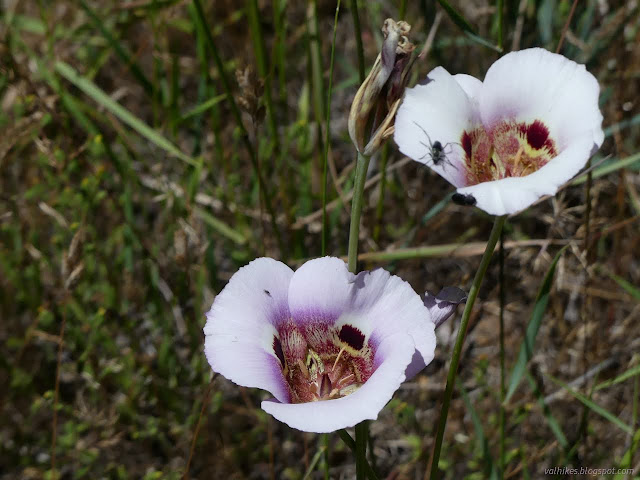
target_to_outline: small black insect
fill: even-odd
[[[455,144],[455,142],[449,142],[443,146],[441,142],[437,140],[435,142],[431,142],[430,136],[416,121],[412,122],[422,131],[427,138],[429,143],[428,145],[423,142],[419,142],[428,150],[419,160],[423,160],[425,157],[429,156],[431,160],[434,165],[438,165],[446,163],[455,168],[457,168],[448,160],[445,150],[449,145]]]
[[[452,197],[452,201],[457,204],[463,206],[472,206],[476,204],[476,200],[474,196],[470,194],[465,194],[455,193]]]
[[[263,291],[267,296],[271,297],[271,294],[269,290],[264,289]]]

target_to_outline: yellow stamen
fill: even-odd
[[[340,351],[332,367],[332,371],[334,370],[340,358],[341,354],[345,351],[346,347],[343,347]]]
[[[524,151],[524,145],[520,145],[519,149],[518,150],[514,159],[513,166],[514,171],[515,169],[518,165],[521,159],[522,155]]]

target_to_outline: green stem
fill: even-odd
[[[352,202],[351,216],[348,249],[348,268],[350,272],[355,273],[357,268],[358,243],[361,213],[363,204],[363,194],[370,158],[358,152],[356,168],[354,191]]]
[[[348,249],[348,268],[350,272],[355,273],[357,269],[358,244],[361,213],[363,205],[363,194],[370,158],[358,152],[356,163],[356,172],[351,214]],[[367,475],[371,478],[376,478],[366,459],[366,452],[368,436],[368,423],[364,421],[356,425],[355,429],[356,437],[355,441],[356,475],[356,480],[364,480]],[[365,78],[364,53],[358,11],[357,0],[351,0],[351,11],[353,19],[358,59],[358,67],[360,82],[364,82]]]
[[[484,253],[472,284],[462,317],[461,323],[454,347],[441,409],[431,463],[430,478],[432,480],[438,479],[438,465],[448,413],[457,374],[458,365],[461,357],[463,345],[466,335],[472,310],[480,288],[483,279],[491,259],[493,252],[506,218],[506,216],[501,216],[496,218]]]
[[[247,14],[252,35],[258,72],[264,81],[264,97],[267,114],[267,118],[273,139],[275,151],[279,152],[280,148],[279,139],[271,91],[271,76],[268,70],[265,45],[264,44],[264,36],[261,29],[260,16],[257,0],[249,0],[247,7]]]
[[[358,153],[354,191],[352,202],[351,218],[348,249],[348,268],[350,272],[355,273],[357,269],[358,242],[359,234],[360,220],[363,203],[363,194],[365,181],[370,158]],[[356,458],[356,476],[357,480],[364,480],[368,463],[366,459],[366,448],[368,433],[368,424],[364,421],[355,426],[356,436],[355,454]]]
[[[358,59],[358,67],[360,83],[364,82],[365,78],[365,70],[364,53],[362,40],[360,23],[358,11],[357,0],[351,0],[350,6],[353,20],[354,24],[354,34],[356,41],[356,47]]]
[[[356,443],[346,430],[342,429],[337,432],[345,445],[353,452],[355,453]],[[370,480],[379,480],[378,477],[368,462],[366,462],[365,466],[367,478]]]
[[[256,153],[251,142],[247,131],[242,120],[241,114],[234,97],[230,82],[225,72],[223,63],[216,46],[210,29],[206,21],[206,16],[202,7],[200,0],[193,0],[197,19],[205,35],[205,39],[215,63],[230,107],[238,127],[241,131],[241,138],[250,158],[253,167],[258,178],[259,188],[264,200],[276,238],[282,258],[286,259],[286,250],[277,224],[271,196],[259,167]]]
[[[368,425],[367,421],[363,421],[355,426],[355,444],[356,466],[356,480],[365,480],[366,476],[366,449],[368,434]]]
[[[506,411],[504,403],[506,391],[505,382],[505,359],[504,326],[505,291],[504,272],[504,231],[501,229],[500,236],[499,265],[499,291],[500,295],[499,334],[500,389],[499,427],[500,433],[499,453],[500,455],[499,462],[500,478],[504,478],[505,458],[505,429]]]
[[[323,257],[326,253],[327,227],[326,214],[327,188],[327,179],[328,157],[330,145],[330,122],[332,87],[336,39],[338,16],[340,8],[340,0],[338,0],[335,13],[333,35],[330,61],[329,76],[329,82],[327,95],[324,152],[322,182],[322,227],[321,250],[321,254]]]
[[[324,478],[325,480],[329,480],[329,448],[330,444],[329,439],[329,434],[325,433],[326,434],[321,434],[321,444],[324,450],[323,451],[322,467]]]
[[[399,14],[399,19],[404,21],[406,14],[407,0],[401,0],[400,3]]]

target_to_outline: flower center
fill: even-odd
[[[307,325],[300,327],[289,321],[279,329],[278,335],[274,336],[273,345],[274,352],[281,362],[283,374],[290,389],[292,403],[299,403],[340,398],[355,392],[373,373],[373,353],[370,346],[365,343],[365,336],[359,329],[347,324],[340,327],[330,327],[322,323]]]
[[[507,121],[500,123],[487,133],[482,126],[463,134],[460,140],[465,152],[467,184],[472,185],[484,182],[497,180],[509,177],[522,177],[530,174],[541,168],[557,155],[557,151],[555,143],[549,135],[549,130],[542,122],[536,120],[529,124],[521,122]]]

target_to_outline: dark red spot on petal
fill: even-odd
[[[275,354],[278,358],[280,361],[283,368],[284,368],[285,364],[285,360],[283,351],[281,343],[278,337],[274,336],[273,343],[273,349]]]
[[[462,140],[462,145],[468,159],[472,159],[472,142],[471,137],[466,131],[463,133]]]
[[[531,147],[535,149],[539,149],[543,147],[549,136],[549,131],[547,127],[540,121],[536,120],[530,125],[526,127],[526,135],[527,141]]]
[[[359,350],[363,348],[365,336],[361,331],[354,327],[349,325],[343,325],[338,336],[340,340],[348,345],[355,350]]]

